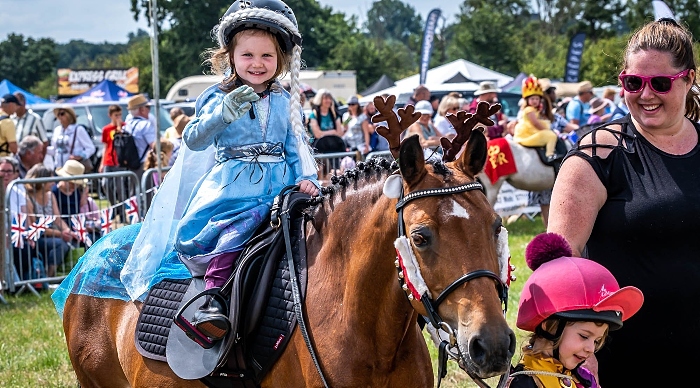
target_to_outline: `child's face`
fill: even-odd
[[[238,38],[233,53],[233,59],[236,73],[246,85],[250,86],[258,93],[262,92],[266,89],[267,83],[274,77],[277,70],[277,56],[276,44],[271,37],[250,31],[243,31]]]
[[[538,96],[534,95],[536,96],[531,96],[527,98],[527,105],[529,106],[538,107],[541,101],[541,100],[540,96]]]
[[[601,324],[593,322],[574,322],[571,324],[567,324],[562,334],[559,349],[559,360],[567,369],[571,370],[595,353],[596,350],[603,340],[608,327],[608,324]]]

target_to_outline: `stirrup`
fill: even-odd
[[[205,349],[209,349],[213,347],[215,343],[223,337],[219,338],[209,337],[209,334],[215,334],[210,332],[206,333],[198,328],[195,323],[191,322],[182,315],[188,307],[201,298],[207,296],[215,297],[222,306],[224,311],[228,311],[228,304],[226,300],[220,293],[221,289],[219,288],[213,288],[201,292],[182,305],[175,315],[174,318],[174,323],[191,339]]]

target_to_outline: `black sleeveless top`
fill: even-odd
[[[580,156],[591,165],[607,190],[608,198],[598,214],[587,247],[589,258],[607,267],[617,279],[621,287],[632,285],[638,287],[644,294],[645,301],[639,313],[624,323],[622,329],[612,332],[608,343],[598,352],[600,381],[603,387],[622,387],[645,386],[649,384],[649,372],[662,376],[667,387],[688,382],[688,374],[700,365],[700,148],[698,144],[686,155],[671,155],[656,148],[638,132],[628,116],[613,122],[623,126],[619,132],[605,127],[597,128],[590,134],[593,144],[574,147],[567,157]],[[600,131],[609,131],[619,140],[617,146],[596,145],[595,138]],[[600,147],[613,149],[606,159],[595,156]],[[645,373],[639,367],[644,364],[652,365],[654,369]],[[580,150],[590,148],[594,156],[588,156]],[[700,126],[696,122],[695,127],[700,135]]]

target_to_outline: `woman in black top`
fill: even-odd
[[[563,235],[571,244],[574,255],[583,254],[607,267],[623,286],[636,286],[645,294],[645,303],[639,314],[625,324],[625,330],[611,336],[610,342],[598,353],[600,381],[602,387],[648,386],[648,373],[640,373],[640,357],[652,357],[653,373],[664,377],[664,386],[679,386],[689,381],[685,371],[693,371],[700,363],[700,287],[697,282],[700,277],[700,156],[699,136],[700,102],[695,84],[697,69],[691,33],[671,19],[661,19],[644,26],[633,35],[626,48],[620,80],[630,114],[584,136],[564,161],[553,190],[548,231]]]

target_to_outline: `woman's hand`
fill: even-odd
[[[74,234],[68,229],[62,231],[60,237],[63,241],[68,242],[69,242],[75,238]]]
[[[311,181],[307,180],[303,180],[299,183],[300,189],[300,191],[309,195],[313,196],[317,196],[318,194],[318,189]]]

